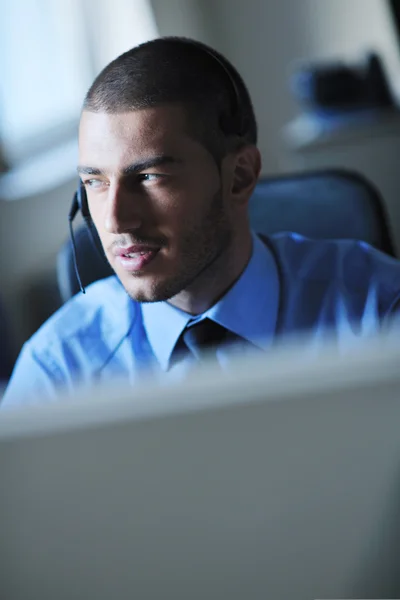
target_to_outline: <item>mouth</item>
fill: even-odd
[[[136,272],[141,271],[154,260],[161,248],[138,246],[132,246],[128,248],[118,248],[115,253],[117,261],[123,269],[129,272]]]

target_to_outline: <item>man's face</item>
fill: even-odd
[[[206,277],[207,273],[229,247],[232,240],[233,217],[229,199],[229,189],[224,192],[218,167],[210,153],[187,133],[182,109],[170,106],[145,109],[118,114],[84,112],[81,120],[79,140],[79,172],[86,189],[90,212],[108,260],[130,296],[141,302],[167,300],[193,285],[198,278]]]

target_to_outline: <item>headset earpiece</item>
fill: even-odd
[[[103,260],[108,264],[105,255],[97,237],[95,234],[95,228],[90,214],[89,209],[86,191],[81,181],[76,192],[75,192],[68,217],[69,221],[70,239],[71,239],[73,259],[76,275],[81,290],[84,294],[85,290],[80,277],[78,264],[76,243],[73,228],[73,222],[78,212],[80,211],[85,223],[93,245]]]

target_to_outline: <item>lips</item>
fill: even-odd
[[[114,253],[118,262],[123,269],[129,272],[135,272],[143,270],[148,264],[154,260],[160,249],[159,247],[151,247],[143,245],[134,245],[126,248],[120,247],[115,250]]]

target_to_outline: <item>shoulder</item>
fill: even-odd
[[[54,398],[58,396],[60,390],[73,390],[77,384],[90,383],[97,369],[108,363],[113,351],[127,334],[139,308],[137,303],[132,302],[117,278],[113,276],[88,286],[85,294],[78,294],[58,310],[31,338],[24,346],[18,359],[1,405],[12,406],[33,401]]]
[[[109,334],[110,332],[123,331],[128,327],[129,320],[130,300],[116,276],[112,276],[94,283],[87,287],[85,294],[79,293],[61,307],[55,314],[50,317],[32,337],[29,342],[30,346],[37,351],[44,349],[48,350],[56,343],[66,343],[70,340],[97,333]]]
[[[305,280],[327,282],[337,281],[344,282],[354,288],[365,286],[366,281],[377,277],[382,281],[399,288],[400,284],[400,261],[376,249],[364,242],[356,240],[322,240],[310,239],[294,233],[282,233],[270,237],[266,239],[278,258],[281,268],[287,274]]]
[[[321,240],[309,239],[294,233],[282,233],[263,239],[274,256],[278,267],[282,292],[281,327],[289,331],[304,329],[312,330],[318,334],[324,330],[333,331],[347,345],[354,335],[370,335],[400,317],[400,261],[375,249],[367,244],[356,240]]]

